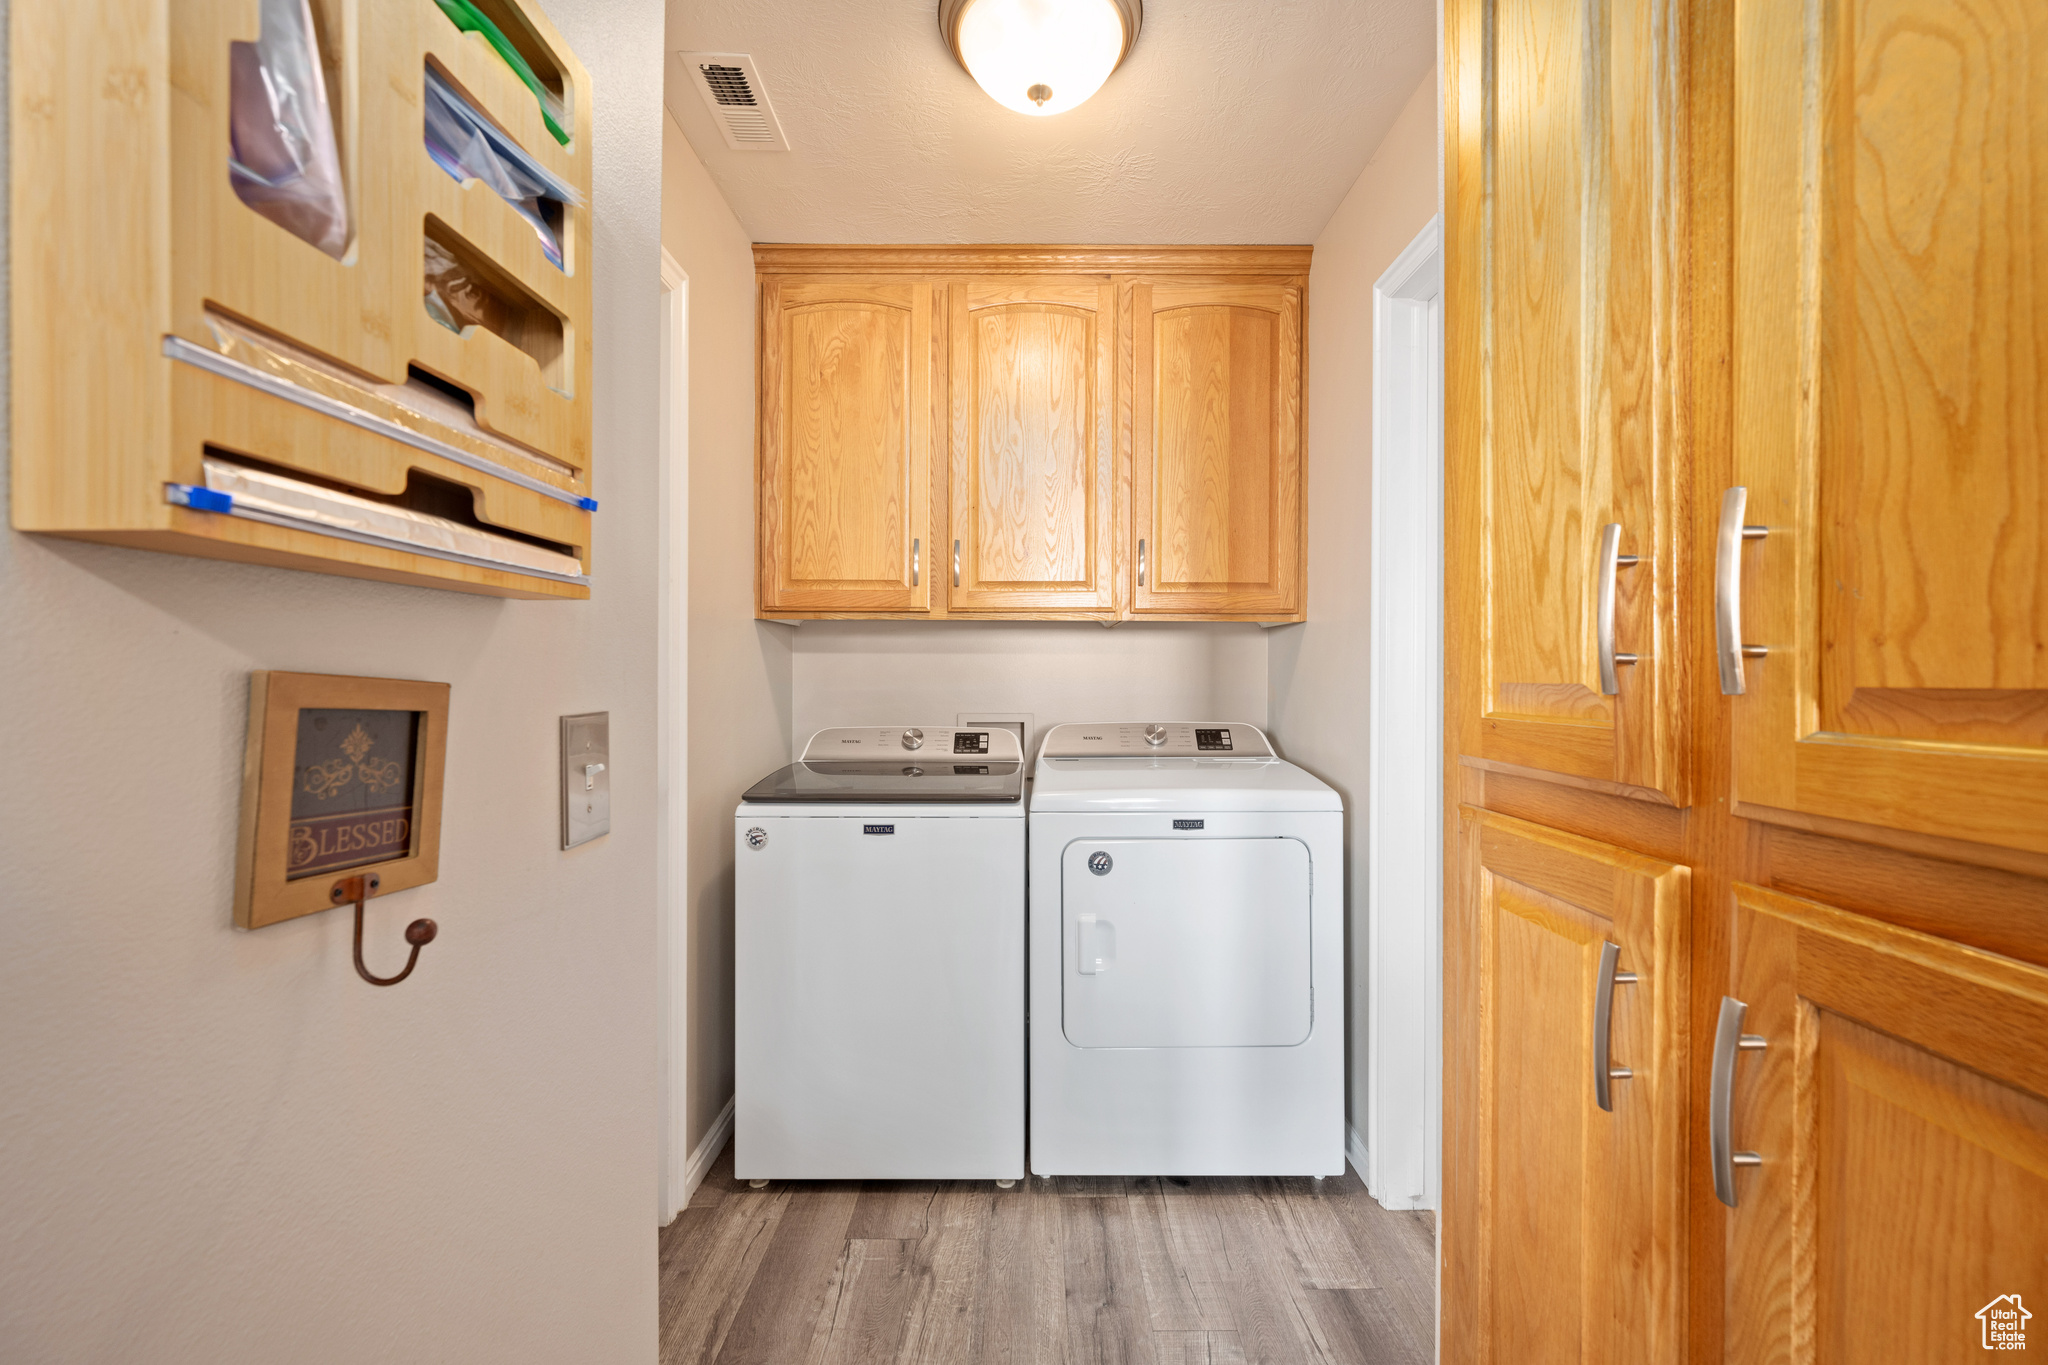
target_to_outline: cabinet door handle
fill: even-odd
[[[1741,1032],[1748,1005],[1730,997],[1723,997],[1711,1064],[1709,1121],[1711,1155],[1716,1196],[1730,1208],[1738,1206],[1733,1173],[1738,1166],[1760,1166],[1763,1158],[1755,1152],[1733,1150],[1731,1127],[1732,1086],[1738,1050],[1763,1050],[1768,1045],[1764,1037]]]
[[[1141,587],[1146,585],[1146,541],[1142,537],[1138,542],[1137,573],[1137,585]]]
[[[1610,1036],[1613,990],[1616,984],[1635,984],[1638,980],[1637,973],[1616,971],[1620,946],[1610,941],[1602,944],[1595,994],[1593,1033],[1593,1074],[1595,1098],[1599,1108],[1607,1112],[1613,1110],[1610,1081],[1633,1078],[1632,1068],[1612,1067]]]
[[[1600,688],[1603,695],[1613,696],[1619,694],[1617,665],[1638,663],[1638,654],[1617,652],[1615,634],[1616,577],[1618,568],[1633,566],[1640,561],[1637,555],[1619,555],[1618,550],[1622,529],[1620,523],[1610,523],[1603,526],[1596,556],[1597,610],[1597,636]]]
[[[911,587],[919,586],[921,540],[914,537],[913,544]]]
[[[1717,541],[1715,587],[1715,616],[1720,684],[1723,695],[1744,695],[1746,688],[1742,659],[1766,657],[1767,647],[1741,643],[1741,550],[1743,541],[1767,537],[1768,527],[1745,525],[1747,487],[1735,485],[1724,492]]]
[[[952,567],[952,586],[957,588],[960,584],[960,553],[961,541],[956,538],[953,542]]]

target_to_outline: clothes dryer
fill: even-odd
[[[1036,764],[1030,806],[1030,1165],[1038,1175],[1336,1175],[1344,1170],[1342,806],[1336,791],[1276,754],[1262,731],[1248,724],[1192,722],[1059,725],[1047,733]]]

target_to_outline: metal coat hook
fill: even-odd
[[[411,952],[403,970],[391,977],[376,977],[365,967],[362,948],[366,900],[378,891],[382,878],[373,874],[342,878],[335,883],[330,894],[336,905],[353,900],[355,905],[354,944],[354,965],[362,978],[375,986],[391,986],[403,981],[414,969],[422,947],[435,939],[438,931],[434,920],[423,918],[413,921],[405,930],[405,939],[411,946]]]

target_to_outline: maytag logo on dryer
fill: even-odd
[[[863,825],[863,834],[868,835],[894,835],[896,826],[892,823],[886,824],[868,823]]]
[[[1177,819],[1172,820],[1172,827],[1176,830],[1203,830],[1205,826],[1205,820],[1200,818],[1192,819]]]

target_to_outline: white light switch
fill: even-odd
[[[609,833],[609,717],[607,711],[561,717],[562,848],[574,847]]]

